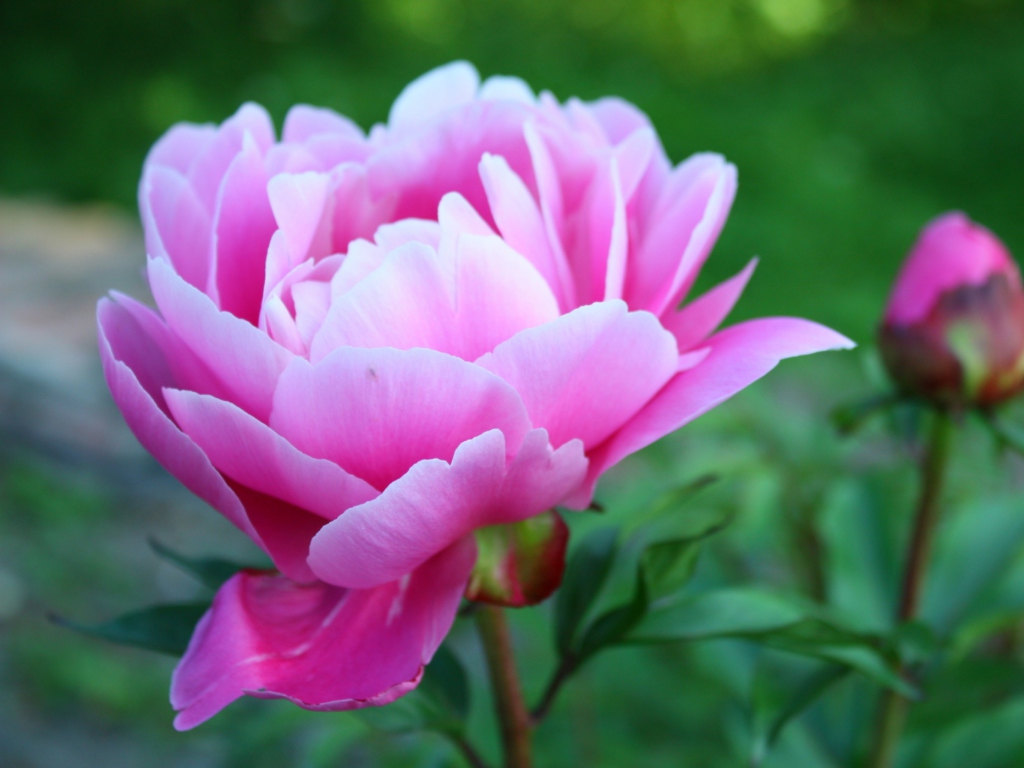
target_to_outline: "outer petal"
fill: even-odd
[[[377,497],[379,493],[363,481],[350,475],[335,464],[306,456],[264,424],[230,403],[212,397],[179,390],[165,390],[165,396],[175,420],[183,431],[199,446],[218,470],[240,484],[332,520],[349,508]]]
[[[157,166],[147,168],[140,183],[139,202],[148,256],[169,259],[177,272],[187,283],[205,290],[208,275],[211,237],[211,213],[201,201],[186,176],[174,169]]]
[[[189,179],[206,208],[213,212],[222,181],[229,167],[243,147],[246,134],[250,136],[261,154],[265,154],[274,143],[274,130],[272,121],[265,109],[253,103],[246,103],[230,118],[217,128],[215,137],[206,145],[202,154],[195,158],[189,169]]]
[[[172,680],[171,702],[179,712],[174,726],[182,731],[196,726],[245,693],[264,698],[285,698],[305,708],[316,710],[344,710],[387,704],[416,687],[424,669],[451,626],[475,556],[473,542],[464,540],[398,581],[369,590],[346,590],[319,583],[301,586],[280,576],[250,572],[238,573],[219,590],[211,609],[200,622]]]
[[[228,313],[219,311],[209,298],[180,279],[163,260],[150,259],[148,272],[150,285],[158,305],[170,328],[217,376],[233,402],[263,421],[268,417],[278,377],[292,355],[253,325]]]
[[[582,307],[543,326],[522,332],[481,358],[477,363],[507,380],[522,397],[533,425],[546,428],[550,433],[552,444],[558,446],[573,438],[580,438],[588,450],[603,441],[640,410],[677,371],[678,353],[674,338],[649,313],[629,313],[623,301],[611,301]]]
[[[171,365],[162,352],[174,341],[158,318],[140,305],[125,307],[106,298],[98,303],[99,348],[107,382],[114,400],[137,439],[167,470],[191,491],[216,509],[257,542],[261,540],[251,524],[241,503],[199,447],[186,435],[182,433],[164,411],[160,387],[176,385]]]
[[[401,476],[417,461],[434,458],[448,461],[464,441],[496,427],[504,433],[510,455],[516,452],[530,425],[519,396],[504,381],[473,364],[430,350],[360,349],[343,347],[315,366],[296,358],[281,377],[270,422],[272,428],[307,455],[332,461],[380,490]]]
[[[213,125],[201,125],[181,123],[172,127],[160,138],[147,155],[144,165],[147,169],[157,166],[163,166],[174,169],[186,175],[195,159],[202,155],[217,134],[217,127]]]
[[[568,503],[582,508],[588,504],[599,476],[626,456],[650,444],[696,418],[735,394],[772,370],[782,359],[826,350],[852,348],[853,342],[828,328],[803,319],[779,317],[759,319],[739,324],[719,332],[707,340],[712,352],[698,365],[675,376],[656,397],[613,437],[590,454],[591,463],[586,484]]]
[[[461,444],[450,464],[440,460],[423,461],[412,467],[408,473],[391,484],[378,499],[352,509],[322,529],[311,543],[309,564],[318,577],[328,582],[362,589],[393,581],[479,527],[525,520],[557,504],[582,481],[588,464],[579,441],[572,441],[552,452],[545,430],[533,430],[524,441],[522,449],[506,470],[506,441],[497,429]]]
[[[289,143],[302,143],[317,135],[331,134],[361,141],[364,137],[362,130],[351,120],[329,109],[316,107],[303,104],[299,104],[290,108],[286,116],[282,133],[282,141]]]
[[[671,312],[662,318],[662,323],[676,338],[681,353],[692,349],[714,332],[732,310],[750,279],[758,262],[756,258],[751,260],[741,272],[710,290],[678,311]]]

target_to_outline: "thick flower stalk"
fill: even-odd
[[[847,339],[813,322],[788,318],[759,319],[717,331],[752,273],[753,263],[731,280],[682,306],[728,215],[736,188],[736,169],[717,155],[703,154],[672,167],[645,116],[620,99],[561,103],[513,78],[492,78],[481,84],[473,67],[458,62],[429,73],[405,88],[387,120],[366,134],[340,115],[300,105],[289,113],[279,142],[264,110],[248,104],[221,126],[177,125],[150,151],[139,192],[155,311],[119,294],[99,302],[100,347],[110,389],[135,435],[166,468],[268,552],[280,573],[241,572],[221,588],[174,675],[172,694],[179,728],[192,728],[243,694],[285,698],[310,709],[339,710],[387,703],[413,688],[450,626],[467,585],[475,598],[507,604],[540,600],[557,585],[565,530],[553,507],[586,508],[604,470],[700,415],[770,371],[782,358],[851,345]],[[504,535],[493,528],[542,517],[548,521]],[[481,529],[481,549],[494,555],[474,573]]]

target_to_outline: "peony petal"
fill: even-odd
[[[588,506],[599,475],[622,459],[681,427],[742,390],[769,372],[783,359],[826,350],[852,348],[854,343],[838,333],[818,324],[803,319],[779,317],[758,319],[732,326],[712,336],[707,342],[712,351],[703,362],[676,376],[637,415],[606,443],[591,452],[587,484],[568,503],[579,509]]]
[[[571,310],[570,296],[574,295],[572,288],[572,277],[562,247],[553,247],[549,239],[549,231],[542,213],[522,179],[513,171],[503,157],[485,154],[480,163],[480,172],[487,196],[491,214],[504,240],[515,250],[530,260],[547,282],[557,297],[562,311]]]
[[[454,233],[442,222],[441,254],[422,244],[409,242],[392,251],[377,269],[334,300],[311,346],[310,361],[316,363],[340,347],[392,347],[398,349],[426,348],[473,360],[522,330],[542,324],[559,317],[558,305],[546,282],[533,266],[498,237]]]
[[[282,133],[282,141],[289,143],[302,143],[315,136],[326,134],[332,134],[352,139],[364,139],[364,133],[354,122],[330,109],[299,104],[291,107],[286,116]]]
[[[258,543],[261,539],[249,521],[243,506],[200,448],[176,426],[164,410],[161,388],[176,385],[169,363],[161,350],[173,342],[167,330],[151,312],[147,323],[140,322],[138,308],[131,310],[109,299],[101,299],[97,308],[100,353],[107,382],[114,400],[134,435],[162,466],[190,490],[217,510]]]
[[[533,425],[549,430],[552,444],[558,446],[574,438],[580,438],[588,450],[608,437],[637,412],[676,373],[678,354],[674,338],[649,313],[629,313],[623,301],[611,301],[582,307],[543,326],[521,332],[478,361],[479,365],[494,372],[510,383],[522,397]]]
[[[754,257],[740,273],[713,288],[681,309],[667,314],[662,320],[664,327],[674,334],[681,352],[693,349],[715,331],[732,310],[749,281],[759,260]]]
[[[218,470],[238,483],[257,491],[280,499],[332,521],[348,508],[376,498],[378,492],[361,480],[350,475],[333,463],[306,456],[264,424],[233,405],[215,398],[181,390],[165,389],[164,395],[177,424],[203,451]]]
[[[186,176],[195,160],[204,153],[217,134],[217,127],[211,124],[200,125],[187,123],[180,123],[173,126],[156,142],[147,155],[144,164],[144,173],[154,166],[162,166],[173,169]]]
[[[479,100],[506,100],[517,101],[527,104],[532,104],[536,103],[536,97],[528,84],[520,78],[505,76],[491,76],[482,83],[478,96]]]
[[[301,174],[279,174],[270,179],[267,190],[274,218],[283,234],[290,257],[290,265],[294,266],[310,258],[319,259],[329,254],[332,248],[329,225],[331,217],[326,209],[329,195],[330,177],[324,174],[309,172]]]
[[[258,322],[269,243],[276,227],[267,192],[267,179],[260,152],[251,136],[246,132],[241,150],[228,168],[219,189],[213,227],[214,232],[212,268],[207,293],[217,301],[219,308],[255,325]]]
[[[532,430],[523,442],[522,449],[506,471],[506,443],[500,431],[494,429],[460,445],[449,464],[441,460],[421,461],[388,487],[378,499],[352,509],[322,529],[311,543],[309,564],[318,577],[330,583],[356,588],[366,588],[393,581],[479,527],[521,521],[552,507],[577,487],[585,476],[587,462],[579,441],[571,441],[557,451],[551,451],[545,430]]]
[[[230,118],[217,128],[216,135],[206,146],[202,154],[195,158],[190,167],[188,177],[198,196],[208,210],[213,212],[224,175],[243,147],[246,133],[250,136],[262,157],[274,143],[274,130],[272,121],[264,108],[252,103],[246,103]]]
[[[412,350],[343,348],[336,351],[315,366],[296,358],[280,378],[270,422],[271,427],[306,455],[329,460],[381,490],[405,473],[417,461],[435,458],[448,461],[462,442],[493,428],[504,432],[510,454],[516,451],[530,426],[519,396],[504,382],[476,365],[427,349]]]
[[[631,308],[648,310],[659,316],[682,300],[709,254],[729,212],[736,190],[736,169],[719,156],[706,154],[692,157],[677,168],[652,207],[642,218],[638,243],[634,251],[626,286],[625,297]]]
[[[269,415],[277,380],[292,354],[254,326],[228,313],[219,311],[208,297],[186,283],[162,260],[150,258],[148,273],[150,285],[158,305],[168,325],[174,332],[217,377],[231,401],[264,422]]]
[[[388,120],[389,128],[396,131],[409,131],[419,128],[449,110],[474,100],[479,86],[479,75],[472,65],[464,61],[457,61],[437,68],[419,77],[406,86],[391,107]]]
[[[201,620],[172,680],[171,701],[178,713],[174,726],[182,731],[195,727],[244,694],[267,698],[285,698],[307,709],[336,711],[387,704],[416,687],[424,669],[452,624],[475,557],[473,542],[464,540],[398,581],[369,590],[346,590],[318,583],[303,586],[271,573],[241,572],[221,587],[209,612]]]
[[[188,283],[205,290],[209,272],[209,258],[211,234],[211,214],[201,201],[185,176],[173,169],[156,166],[146,169],[139,189],[140,209],[145,236],[147,255],[156,258],[167,258],[181,277]]]

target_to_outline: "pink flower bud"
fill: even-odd
[[[995,405],[1024,388],[1024,297],[1019,270],[1003,244],[988,230],[970,221],[963,213],[955,212],[942,215],[926,226],[896,280],[879,335],[881,351],[890,374],[902,390],[943,405]]]

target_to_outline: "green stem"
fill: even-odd
[[[939,518],[939,502],[947,465],[953,425],[949,415],[945,410],[937,410],[935,414],[928,446],[921,469],[922,486],[908,549],[897,617],[897,622],[901,624],[912,620],[917,616]],[[897,748],[905,723],[909,701],[895,691],[887,690],[881,705],[874,750],[870,763],[871,768],[891,768],[894,764]],[[907,671],[901,668],[901,675]]]
[[[515,663],[510,634],[503,609],[489,605],[482,605],[476,614],[478,628],[485,651],[505,755],[504,768],[532,768],[531,719],[525,703]]]

